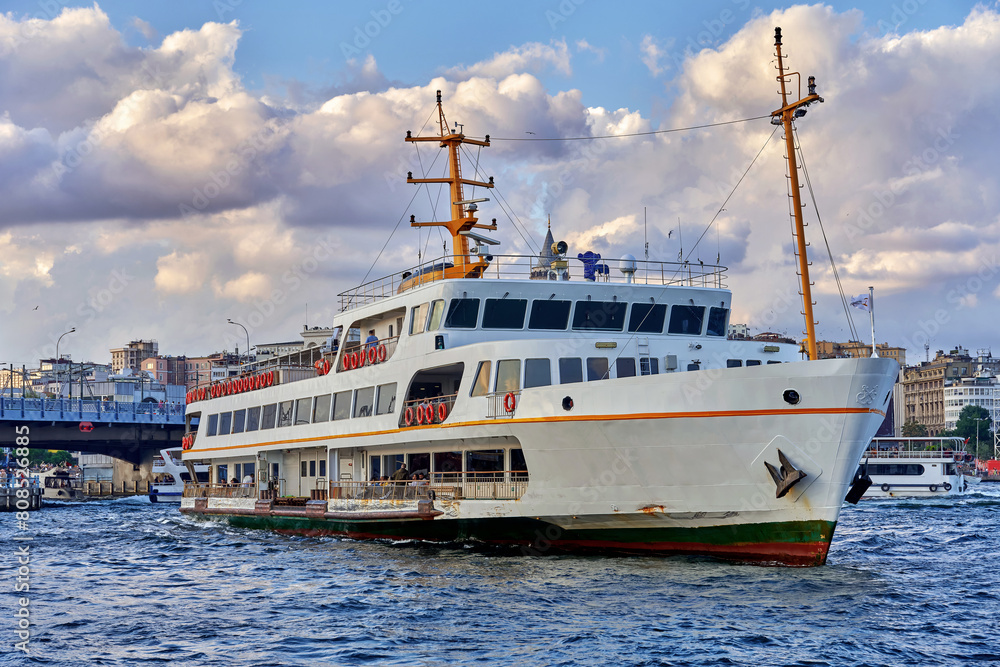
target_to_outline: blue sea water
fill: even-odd
[[[964,497],[944,500],[874,500],[844,509],[826,567],[799,569],[751,566],[691,558],[524,557],[481,550],[285,536],[186,518],[173,506],[152,504],[141,498],[52,506],[32,514],[26,535],[31,535],[30,655],[14,651],[15,569],[15,515],[0,513],[0,642],[0,664],[141,666],[146,665],[608,665],[1000,665],[998,574],[1000,486],[982,484]]]

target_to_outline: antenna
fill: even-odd
[[[929,342],[925,342],[924,346],[925,352],[925,361],[929,362]]]
[[[683,261],[683,248],[681,228],[681,220],[678,216],[678,227],[679,241],[679,245],[678,262]]]
[[[649,247],[647,229],[647,209],[644,205],[644,246],[645,268],[645,281],[648,285],[649,255]]]

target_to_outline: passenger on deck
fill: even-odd
[[[371,329],[367,338],[365,342],[366,349],[374,348],[378,343],[379,339],[375,334],[375,330]]]
[[[409,477],[409,472],[407,469],[405,464],[401,464],[399,469],[393,474],[391,479],[394,481],[406,481]]]

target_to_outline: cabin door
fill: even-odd
[[[344,481],[355,481],[354,466],[353,449],[341,449],[337,451],[339,459],[337,469],[339,472],[339,480]]]

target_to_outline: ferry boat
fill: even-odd
[[[973,456],[965,451],[965,440],[957,437],[886,438],[873,438],[863,457],[866,462],[863,466],[873,483],[864,494],[863,498],[900,497],[926,497],[961,494],[966,491],[970,483],[960,469],[961,464],[972,461]]]
[[[185,483],[191,481],[202,483],[209,482],[209,464],[193,464],[196,480],[192,480],[191,473],[184,463],[180,459],[182,448],[161,449],[159,454],[154,457],[152,468],[153,480],[150,485],[149,492],[149,498],[151,502],[172,502],[179,503],[183,494]]]
[[[817,360],[791,120],[820,98],[810,77],[808,96],[791,102],[784,87],[796,75],[784,69],[779,28],[775,34],[782,102],[771,121],[785,127],[809,358],[803,362],[797,344],[726,338],[732,299],[723,267],[636,261],[630,256],[610,262],[589,251],[575,254],[548,233],[539,256],[522,257],[493,254],[495,223],[479,223],[477,205],[489,199],[465,198],[468,186],[488,194],[495,182],[465,178],[460,168],[465,144],[485,149],[491,143],[450,130],[438,92],[436,133],[404,140],[436,144],[448,154],[447,177],[406,179],[409,183],[449,185],[451,221],[410,223],[447,228],[453,254],[345,291],[331,327],[338,332],[329,351],[314,347],[258,367],[240,378],[197,388],[188,395],[182,459],[211,465],[211,481],[186,484],[180,510],[193,516],[223,518],[233,525],[312,535],[506,545],[531,555],[558,551],[704,555],[734,560],[800,565],[824,564],[845,495],[861,496],[859,459],[882,421],[899,366],[882,358]],[[253,484],[238,487],[220,481],[250,475]]]
[[[39,474],[40,484],[43,490],[42,494],[43,500],[68,501],[78,501],[87,499],[83,491],[82,479],[78,476],[74,476],[69,469],[59,466],[50,469]]]

